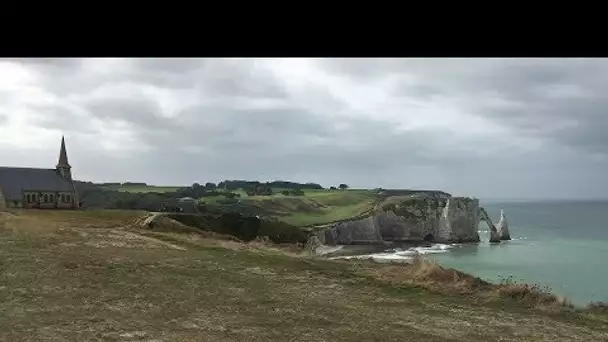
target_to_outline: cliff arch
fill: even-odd
[[[318,226],[316,234],[322,244],[333,245],[366,244],[381,244],[388,241],[418,241],[445,243],[457,243],[480,242],[478,231],[480,222],[485,221],[490,232],[489,242],[494,243],[501,242],[500,233],[484,208],[479,205],[479,200],[475,198],[463,197],[440,198],[428,197],[391,197],[382,202],[369,216],[336,222]]]
[[[489,217],[489,216],[486,211],[483,207],[480,207],[479,214],[479,222],[483,221],[487,224],[489,228],[490,234],[489,242],[492,243],[499,243],[501,240],[498,232],[495,226]]]

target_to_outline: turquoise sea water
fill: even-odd
[[[608,201],[579,201],[575,202],[555,201],[554,202],[482,203],[495,223],[500,217],[500,210],[504,208],[513,240],[496,245],[489,245],[488,240],[487,226],[482,222],[479,228],[482,241],[479,245],[456,245],[442,253],[430,254],[426,256],[437,261],[442,265],[460,270],[494,282],[511,275],[517,281],[549,287],[556,294],[565,296],[577,305],[584,305],[591,301],[608,301]]]

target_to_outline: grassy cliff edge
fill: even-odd
[[[127,211],[17,211],[10,214],[4,213],[0,233],[0,341],[59,340],[262,341],[400,341],[404,338],[419,341],[608,341],[608,315],[600,310],[573,309],[558,298],[524,285],[490,285],[465,274],[420,260],[412,265],[380,265],[363,262],[346,262],[321,260],[305,256],[292,246],[283,248],[257,240],[247,243],[219,234],[203,234],[185,229],[148,230],[129,225],[143,213]]]

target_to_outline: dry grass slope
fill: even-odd
[[[0,341],[353,341],[608,341],[608,314],[600,312],[575,310],[531,289],[520,289],[516,286],[492,286],[467,275],[420,260],[411,265],[378,265],[366,262],[325,261],[304,256],[294,247],[288,249],[257,240],[246,244],[228,236],[194,231],[172,220],[161,220],[150,228],[143,224],[146,219],[140,212],[66,212],[33,211],[2,214],[7,223],[0,231]]]
[[[374,277],[393,284],[412,284],[436,292],[451,295],[474,297],[476,301],[489,303],[494,302],[508,301],[518,305],[550,312],[575,312],[575,307],[564,298],[545,291],[538,286],[525,284],[491,284],[471,275],[452,269],[442,267],[436,263],[417,257],[412,264],[399,265],[373,268],[369,270]]]

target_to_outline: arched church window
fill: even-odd
[[[48,194],[44,194],[44,202],[48,202]]]
[[[71,202],[71,197],[70,199],[71,196],[70,195],[66,195],[66,200],[67,202]]]

